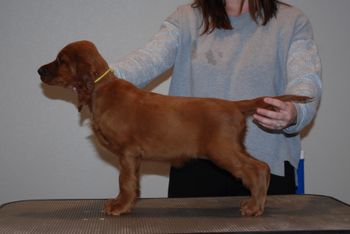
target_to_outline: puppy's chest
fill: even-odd
[[[103,124],[100,123],[96,121],[93,121],[92,126],[93,131],[99,143],[104,147],[114,153],[119,154],[120,154],[122,149],[123,149],[123,137],[120,137],[120,134],[117,134],[113,131],[112,131],[107,127]]]
[[[95,121],[94,120],[92,124],[92,128],[93,130],[95,135],[101,144],[105,146],[105,147],[109,147],[111,144],[111,143],[106,135],[102,130],[99,124]]]

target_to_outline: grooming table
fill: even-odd
[[[0,208],[0,233],[128,233],[253,233],[343,233],[350,233],[350,206],[330,197],[310,195],[288,195],[284,196],[268,196],[264,215],[260,217],[241,217],[239,210],[239,203],[243,197],[197,198],[171,199],[164,198],[156,199],[140,199],[131,213],[117,217],[106,216],[101,211],[105,200],[43,200],[21,201],[5,204]]]

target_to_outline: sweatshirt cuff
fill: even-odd
[[[297,103],[294,103],[295,107],[296,105],[297,115],[297,119],[296,123],[293,124],[289,126],[284,129],[283,128],[283,132],[289,135],[295,134],[301,131],[302,127],[302,125],[301,127],[303,121],[302,121],[305,111],[306,111],[305,106],[305,105]]]

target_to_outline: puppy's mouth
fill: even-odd
[[[52,79],[49,78],[51,77],[45,76],[40,76],[41,81],[46,84],[49,85],[55,85],[53,84],[52,83]]]
[[[65,82],[64,80],[56,78],[53,78],[49,76],[40,76],[41,81],[45,84],[51,86],[55,86],[60,87],[71,90],[75,93],[74,94],[78,95],[79,91],[79,84],[74,83],[70,82]]]
[[[41,81],[46,84],[52,86],[58,86],[63,88],[74,89],[76,88],[73,85],[73,84],[66,82],[62,79],[57,78],[59,77],[53,78],[50,76],[40,76]]]

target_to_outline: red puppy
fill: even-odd
[[[83,105],[87,105],[92,113],[92,121],[93,129],[100,142],[117,156],[120,164],[119,189],[119,195],[105,205],[104,211],[108,214],[117,215],[129,212],[139,195],[139,171],[141,160],[167,161],[174,164],[180,164],[200,156],[212,161],[217,165],[227,170],[234,176],[242,180],[244,184],[251,192],[251,198],[241,203],[241,215],[256,216],[263,214],[267,191],[269,185],[270,173],[268,165],[256,159],[247,153],[243,144],[246,127],[246,117],[255,112],[256,108],[272,108],[263,101],[263,97],[251,100],[237,101],[228,101],[219,99],[165,96],[139,89],[125,80],[119,79],[113,75],[105,61],[91,42],[85,41],[79,41],[68,45],[60,51],[56,59],[38,70],[42,81],[47,84],[71,88],[78,94],[79,110]],[[308,97],[287,95],[275,97],[283,101],[292,101],[301,102],[308,101]]]

